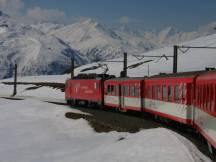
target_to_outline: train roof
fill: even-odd
[[[71,79],[69,80],[81,80],[79,79],[88,80],[92,79],[96,80],[94,79],[99,80],[103,80],[101,79],[105,80],[113,78],[115,78],[115,76],[113,75],[103,74],[99,74],[93,73],[87,74],[81,73],[83,74],[79,74]]]
[[[195,71],[187,72],[171,73],[170,74],[164,73],[160,73],[160,74],[148,77],[147,76],[143,77],[128,77],[122,78],[123,77],[116,78],[112,78],[108,80],[112,80],[118,81],[129,80],[138,80],[151,79],[166,78],[192,78],[205,73],[208,73],[208,71],[204,70],[200,71]],[[216,70],[212,70],[214,71],[211,71],[211,72],[215,71],[213,72],[216,72]]]
[[[215,80],[216,78],[216,71],[214,70],[215,71],[211,71],[203,74],[197,77],[198,82],[199,81],[204,80],[208,81],[209,80]]]

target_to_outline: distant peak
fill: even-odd
[[[177,34],[175,33],[179,33],[179,31],[175,28],[171,26],[169,26],[160,31],[160,34],[166,35],[169,36],[167,35],[171,36]]]
[[[0,16],[9,17],[8,15],[1,11],[0,12]]]
[[[87,19],[81,22],[84,24],[87,24],[95,26],[99,26],[100,24],[96,21],[92,19],[88,18],[90,19]]]

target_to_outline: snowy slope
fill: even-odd
[[[215,55],[216,50],[214,49],[191,49],[184,54],[180,51],[177,52],[179,53],[178,60],[178,71],[181,72],[188,71],[203,70],[207,67],[216,67],[216,53]],[[164,58],[158,59],[153,58],[155,60],[151,62],[146,64],[145,64],[133,69],[128,69],[128,75],[131,76],[137,77],[138,76],[147,76],[148,74],[148,66],[149,64],[150,75],[154,75],[160,73],[171,73],[172,71],[173,61],[170,57],[168,61]],[[199,46],[216,47],[216,34],[214,34],[209,36],[198,38],[194,40],[186,42],[180,44],[178,45],[195,46]],[[168,56],[173,56],[173,47],[169,46],[171,47],[166,47],[155,50],[141,54],[141,55],[160,56],[164,54]],[[123,63],[119,63],[113,62],[115,63],[105,63],[108,65],[108,69],[109,69],[108,73],[113,75],[119,76],[120,72],[123,68]],[[139,61],[134,57],[129,55],[128,60],[128,66],[131,65],[148,60],[152,58],[145,58]],[[92,66],[97,65],[97,63],[93,63],[91,64],[85,65],[77,69],[76,73],[80,73],[81,70]],[[88,71],[88,73],[101,73],[105,70],[99,69],[96,70]],[[114,59],[110,61],[123,61],[123,57],[118,59]]]
[[[65,112],[73,111],[78,114],[77,111],[64,106],[55,105],[34,100],[12,101],[0,99],[0,107],[1,111],[0,116],[0,141],[1,145],[0,150],[0,162],[7,162],[11,161],[22,162],[72,162],[82,162],[86,161],[93,162],[109,162],[113,161],[124,162],[129,162],[133,161],[138,162],[144,161],[153,162],[184,162],[209,162],[211,161],[196,149],[196,147],[187,140],[174,132],[162,128],[146,130],[143,130],[138,133],[133,134],[112,132],[108,133],[95,133],[85,120],[72,120],[64,118]],[[123,136],[123,140],[119,141]]]
[[[12,68],[16,62],[18,65],[18,73],[21,73],[22,75],[51,74],[59,74],[69,67],[70,62],[69,61],[71,56],[74,56],[78,65],[82,64],[86,62],[83,58],[79,56],[80,54],[69,46],[59,39],[53,36],[51,36],[33,28],[30,26],[18,23],[17,21],[2,13],[0,16],[0,69],[9,69],[6,71],[1,71],[0,78],[9,77],[12,75]]]

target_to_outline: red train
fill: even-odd
[[[164,74],[152,77],[134,78],[129,78],[99,77],[96,75],[82,75],[66,81],[65,96],[67,102],[71,104],[78,104],[82,102],[87,105],[92,104],[106,107],[107,108],[116,108],[122,111],[132,110],[135,111],[151,113],[157,117],[161,117],[184,124],[190,125],[203,135],[207,141],[211,152],[216,149],[216,71],[207,72],[203,71],[201,72],[190,72],[174,74]]]

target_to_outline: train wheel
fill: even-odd
[[[125,109],[120,108],[118,109],[120,113],[121,112],[126,113],[127,111],[127,109]]]
[[[69,105],[71,104],[71,100],[67,100],[66,102],[68,106]]]
[[[79,105],[79,101],[78,100],[74,100],[74,106],[78,106]]]
[[[74,100],[71,100],[71,103],[70,104],[72,108],[75,104],[74,105]]]

